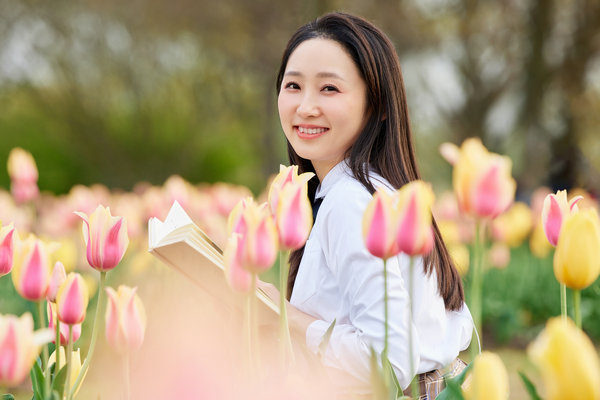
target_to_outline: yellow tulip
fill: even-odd
[[[531,235],[529,244],[532,254],[536,257],[542,259],[546,258],[550,252],[552,248],[552,244],[548,241],[542,224],[537,224],[533,230]]]
[[[453,168],[453,186],[460,208],[464,213],[481,218],[489,217],[494,218],[503,212],[512,204],[516,189],[516,182],[511,176],[512,161],[508,157],[489,152],[482,144],[479,138],[469,138],[463,143]]]
[[[470,257],[469,251],[466,245],[458,243],[449,243],[447,245],[448,251],[460,276],[465,277],[469,269]]]
[[[558,281],[573,289],[581,289],[585,288],[594,282],[600,273],[600,221],[596,209],[585,209],[567,217],[562,226],[554,257],[554,272]]]
[[[516,202],[503,214],[494,219],[492,223],[492,233],[496,239],[511,247],[518,247],[528,236],[532,229],[533,223],[530,209],[524,202]]]
[[[544,398],[548,400],[561,399],[600,399],[600,361],[596,350],[590,339],[570,320],[558,317],[548,320],[546,327],[529,347],[527,351],[529,358],[540,368],[545,391]]]
[[[464,390],[465,399],[470,400],[501,400],[509,398],[509,384],[507,371],[502,361],[498,355],[487,351],[484,351],[475,358],[471,375],[471,380]]]
[[[72,351],[71,362],[70,388],[73,389],[73,387],[81,370],[82,366],[80,353],[80,349]],[[59,365],[58,369],[63,368],[66,363],[66,357],[65,348],[61,346],[59,351],[60,351]],[[54,351],[49,358],[49,365],[56,364],[56,351]],[[74,394],[74,396],[78,393],[80,386]]]

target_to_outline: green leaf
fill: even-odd
[[[33,400],[44,400],[44,382],[45,378],[38,358],[38,361],[34,362],[32,369],[30,370],[30,374],[32,382],[33,393],[34,395]]]
[[[386,357],[382,359],[383,368],[383,372],[388,376],[383,380],[386,382],[392,382],[395,384],[388,389],[389,394],[389,398],[393,400],[397,400],[398,394],[403,394],[403,392],[394,371],[389,359]]]
[[[472,363],[465,367],[461,373],[452,378],[445,379],[446,387],[440,393],[436,398],[436,400],[464,400],[464,397],[461,386],[463,383],[469,370],[472,368]]]
[[[2,396],[2,400],[15,400],[15,397],[11,394],[3,394]]]
[[[538,394],[534,384],[531,381],[525,374],[524,372],[520,371],[518,371],[519,375],[525,386],[529,395],[532,400],[541,400],[541,398]]]
[[[389,391],[387,390],[387,386],[385,382],[384,376],[379,364],[377,355],[372,347],[370,347],[371,355],[370,359],[371,379],[371,386],[373,394],[373,400],[389,400]]]
[[[319,357],[321,357],[324,355],[329,343],[334,327],[336,323],[336,319],[334,319],[323,336],[318,348],[319,353]]]
[[[60,370],[54,379],[52,383],[52,385],[51,389],[54,394],[55,391],[59,399],[63,397],[64,391],[65,382],[67,370],[67,364],[60,369]]]

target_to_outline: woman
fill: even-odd
[[[318,211],[311,234],[304,248],[291,254],[288,292],[291,296],[289,310],[290,329],[305,336],[307,346],[315,353],[332,320],[336,320],[323,360],[333,371],[352,377],[354,392],[368,392],[370,373],[370,347],[380,354],[384,342],[383,262],[368,252],[363,242],[361,225],[363,214],[376,188],[382,185],[392,190],[419,178],[413,147],[404,88],[397,55],[389,39],[377,28],[362,18],[340,13],[331,13],[303,26],[292,36],[284,52],[277,80],[278,106],[282,128],[287,138],[290,163],[299,165],[299,172],[313,171],[316,175],[309,183],[309,197]],[[390,316],[389,358],[402,387],[406,389],[411,381],[408,342],[409,328],[415,339],[415,361],[418,374],[429,373],[451,365],[460,351],[466,349],[471,339],[472,321],[464,300],[462,285],[436,227],[434,251],[416,264],[413,305],[413,323],[408,327],[408,257],[401,255],[388,260],[388,283]]]

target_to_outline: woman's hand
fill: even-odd
[[[295,332],[303,337],[305,337],[308,326],[317,319],[301,311],[292,305],[287,300],[285,301],[288,319],[288,323],[290,330]],[[258,278],[257,283],[257,287],[263,290],[268,297],[276,304],[279,304],[280,300],[280,292],[273,284],[259,280]]]

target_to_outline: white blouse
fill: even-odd
[[[384,316],[383,261],[371,255],[366,249],[362,235],[362,222],[363,214],[372,196],[364,186],[354,178],[346,162],[341,162],[328,173],[317,189],[316,198],[324,197],[313,228],[307,242],[296,279],[290,303],[302,311],[318,319],[307,328],[306,343],[310,350],[316,353],[325,333],[334,319],[336,323],[323,358],[324,363],[342,376],[352,377],[352,391],[369,392],[370,366],[370,346],[380,355],[384,344]],[[437,280],[435,272],[428,276],[423,273],[422,260],[419,256],[414,263],[414,297],[412,302],[413,320],[410,328],[413,332],[413,352],[418,374],[447,366],[469,345],[473,328],[471,315],[466,305],[459,311],[447,311],[437,288]],[[404,254],[388,259],[388,289],[389,357],[402,388],[406,388],[411,381],[408,345],[408,295],[409,257]],[[373,185],[391,187],[384,179],[375,174],[370,174]]]

